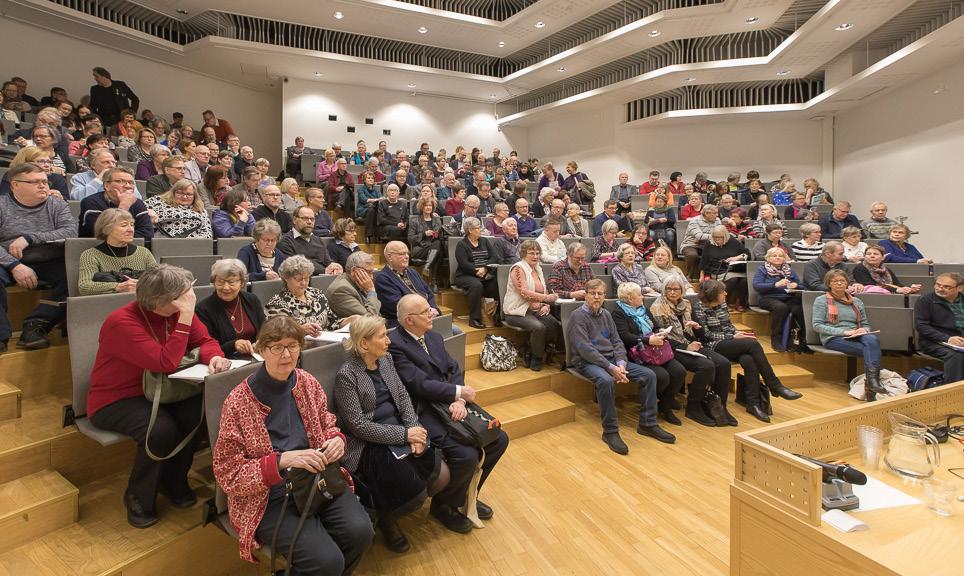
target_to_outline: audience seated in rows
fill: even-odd
[[[569,203],[566,209],[566,216],[563,221],[562,234],[568,237],[593,237],[592,231],[593,222],[583,218],[581,214],[581,207],[575,203]]]
[[[585,300],[586,285],[593,277],[592,271],[586,261],[586,246],[579,242],[572,242],[567,248],[567,258],[554,264],[548,281],[548,288],[555,294],[564,299]]]
[[[356,316],[378,316],[381,305],[378,299],[374,284],[373,276],[375,268],[374,256],[365,252],[357,251],[348,256],[343,272],[334,279],[325,292],[332,312],[338,317],[345,318]]]
[[[733,307],[736,311],[741,312],[748,306],[748,288],[745,263],[749,257],[749,252],[738,239],[730,235],[725,226],[719,225],[712,230],[709,241],[704,244],[700,262],[700,268],[703,273],[703,279],[719,280],[725,284],[727,296],[727,304]]]
[[[858,263],[863,260],[868,244],[861,240],[861,229],[854,227],[847,227],[842,231],[841,242],[844,248],[844,257],[846,262],[853,263]]]
[[[325,199],[323,190],[316,187],[310,187],[305,191],[306,204],[312,210],[315,215],[312,233],[320,238],[331,237],[334,224],[330,214],[325,208]]]
[[[295,318],[306,331],[309,336],[317,336],[323,331],[334,331],[352,322],[356,318],[352,317],[340,318],[331,311],[327,297],[323,291],[309,285],[311,276],[314,269],[312,263],[302,256],[294,256],[284,260],[279,268],[278,273],[283,281],[282,291],[270,298],[265,307],[266,316],[271,317],[281,315],[287,315]]]
[[[432,311],[431,317],[439,316],[440,312],[434,296],[433,292],[418,272],[409,266],[409,248],[401,241],[391,241],[386,244],[383,252],[385,264],[381,270],[375,274],[374,282],[377,295],[381,304],[380,314],[386,321],[390,328],[397,327],[399,323],[397,312],[397,306],[402,297],[408,294],[420,294],[429,304]]]
[[[759,206],[758,214],[752,225],[749,236],[759,238],[764,236],[766,227],[771,224],[775,224],[785,229],[785,223],[777,217],[776,209],[773,204],[767,203]],[[752,218],[748,212],[748,218]]]
[[[10,163],[7,171],[0,180],[0,194],[7,195],[11,193],[11,177],[9,171],[22,164],[29,163],[35,164],[42,169],[47,176],[49,193],[65,200],[69,198],[67,181],[61,171],[55,169],[51,159],[51,153],[35,146],[29,146],[19,150]]]
[[[245,290],[248,282],[248,274],[243,262],[234,258],[218,259],[212,266],[210,282],[214,287],[214,293],[197,303],[196,310],[198,317],[207,329],[211,337],[217,340],[226,358],[241,358],[250,359],[255,351],[255,341],[265,320],[263,304],[255,294]]]
[[[785,230],[777,224],[770,224],[765,230],[765,237],[759,239],[753,246],[750,251],[750,259],[753,261],[763,261],[768,251],[772,248],[778,248],[784,252],[786,260],[792,260],[794,255],[791,245],[784,241]]]
[[[868,287],[877,287],[882,289],[887,293],[909,294],[921,292],[921,284],[913,284],[909,286],[904,286],[894,271],[884,264],[885,256],[883,248],[875,245],[867,248],[864,252],[864,256],[861,262],[854,267],[852,273],[855,282],[864,286],[864,291],[870,291]]]
[[[833,210],[827,214],[820,218],[819,222],[823,239],[837,239],[841,238],[843,229],[851,226],[860,228],[860,223],[858,219],[851,214],[851,204],[846,201],[839,201],[834,204]],[[862,236],[867,235],[862,229]]]
[[[333,407],[319,382],[309,373],[296,367],[305,339],[305,330],[289,317],[281,316],[266,320],[254,347],[265,360],[260,368],[231,391],[223,405],[218,441],[213,448],[213,468],[218,484],[226,491],[231,524],[238,530],[240,557],[254,562],[253,553],[256,545],[272,543],[286,554],[289,568],[300,574],[351,574],[372,542],[373,532],[370,518],[352,489],[346,490],[327,505],[320,514],[303,520],[295,506],[285,506],[285,471],[295,467],[313,473],[322,470],[329,464],[346,458],[347,437],[337,428]]]
[[[466,218],[463,224],[465,236],[456,246],[456,271],[454,284],[466,291],[469,309],[469,324],[474,328],[485,328],[482,319],[482,309],[484,296],[498,301],[499,295],[494,267],[500,263],[492,245],[488,239],[482,237],[482,226],[477,218]]]
[[[863,357],[865,371],[865,397],[867,401],[874,401],[877,394],[887,392],[880,382],[881,347],[877,335],[873,333],[863,302],[850,292],[850,278],[841,270],[831,269],[826,273],[823,283],[829,288],[814,301],[812,313],[813,329],[820,335],[821,343],[827,348],[852,356]]]
[[[789,258],[784,247],[772,247],[766,251],[764,264],[758,268],[752,281],[754,289],[759,295],[759,306],[770,313],[771,348],[778,352],[786,352],[792,343],[791,336],[794,324],[797,330],[798,344],[797,352],[811,352],[806,342],[807,327],[804,318],[801,293],[801,281],[788,263]]]
[[[171,189],[157,196],[149,197],[144,204],[156,215],[155,230],[156,235],[172,238],[214,238],[212,224],[194,183],[187,179],[180,179],[174,183]]]
[[[559,219],[551,216],[544,222],[542,232],[536,239],[540,249],[540,262],[546,264],[554,264],[562,260],[566,257],[566,247],[564,242],[560,239],[561,233],[561,223]]]
[[[593,235],[599,237],[602,233],[604,223],[608,221],[613,221],[617,226],[617,232],[631,232],[633,225],[631,214],[622,217],[617,214],[617,205],[616,201],[610,200],[605,200],[603,208],[603,212],[596,216],[593,223]]]
[[[710,239],[713,228],[722,224],[718,217],[718,208],[713,205],[707,205],[703,208],[701,216],[688,220],[686,230],[680,244],[679,250],[685,261],[687,277],[694,280],[698,278],[699,264],[703,246]]]
[[[889,263],[918,263],[933,264],[932,260],[924,257],[918,249],[912,244],[906,241],[910,234],[910,228],[903,224],[898,224],[890,228],[890,234],[889,239],[880,241],[879,246],[884,249],[885,255],[885,261]]]
[[[253,229],[254,243],[243,246],[238,252],[237,257],[244,265],[251,281],[274,280],[280,277],[278,272],[281,265],[287,257],[278,247],[278,243],[282,234],[279,225],[273,219],[264,219],[256,223]]]
[[[861,222],[861,227],[864,231],[867,238],[874,239],[886,239],[890,238],[890,231],[898,222],[887,217],[888,207],[884,202],[876,202],[871,205],[870,209],[871,217]]]
[[[806,262],[819,258],[824,248],[824,244],[821,240],[821,232],[820,227],[817,223],[811,222],[806,222],[800,226],[799,231],[801,238],[791,245],[793,252],[793,258],[795,261]]]
[[[135,233],[135,221],[130,212],[121,208],[108,208],[99,214],[93,227],[93,236],[104,242],[81,252],[79,259],[78,291],[81,296],[135,291],[138,278],[148,269],[154,267],[157,263],[152,253],[147,248],[133,244]]]
[[[171,157],[171,152],[167,147],[161,144],[154,144],[150,149],[149,156],[139,161],[135,173],[136,179],[146,181],[158,174],[163,173],[163,163],[167,158]]]
[[[206,210],[212,211],[219,207],[225,194],[231,189],[230,181],[228,177],[225,168],[221,166],[215,165],[209,167],[205,172],[200,184],[198,186],[198,193],[201,198]]]
[[[407,202],[399,197],[401,188],[393,182],[385,188],[385,198],[377,202],[378,210],[376,220],[376,224],[382,237],[388,240],[401,240],[406,239],[407,217],[408,213]]]
[[[148,179],[146,185],[146,197],[148,198],[162,194],[169,191],[172,187],[174,183],[184,178],[185,172],[185,161],[179,156],[171,156],[163,161],[162,166],[162,172]]]
[[[238,184],[232,190],[237,190],[244,194],[248,203],[252,209],[256,208],[262,204],[262,200],[260,190],[261,174],[255,166],[249,166],[242,171],[240,175]]]
[[[806,290],[827,292],[828,288],[824,283],[825,275],[831,270],[840,270],[851,280],[848,291],[852,293],[859,293],[862,289],[862,285],[853,281],[850,270],[844,264],[844,249],[839,241],[832,241],[825,243],[820,256],[807,263],[804,269],[803,285]]]
[[[691,285],[684,272],[678,267],[673,264],[673,257],[668,247],[660,246],[654,251],[652,260],[645,270],[646,281],[648,286],[657,292],[662,293],[664,284],[670,279],[674,279],[680,282],[684,285],[684,294],[691,294],[695,293]]]
[[[602,223],[599,234],[594,241],[590,261],[595,262],[608,263],[616,261],[616,253],[617,245],[616,238],[620,231],[617,222],[613,220],[608,220]]]
[[[80,210],[78,236],[83,237],[95,237],[95,223],[102,212],[110,208],[118,208],[128,212],[134,220],[134,236],[148,241],[153,238],[155,230],[150,211],[146,204],[136,196],[135,180],[127,168],[117,167],[104,170],[100,176],[103,180],[102,191],[86,197],[80,202]]]
[[[312,233],[315,220],[314,212],[307,206],[300,206],[294,210],[294,228],[288,233],[282,235],[277,246],[286,259],[296,255],[304,256],[313,265],[313,275],[328,274],[340,274],[344,268],[339,264],[332,261],[329,250],[321,239]]]
[[[964,379],[964,323],[964,277],[956,273],[943,273],[936,278],[934,292],[923,295],[916,303],[914,308],[915,328],[920,337],[920,349],[925,353],[943,360],[944,382],[955,382]]]
[[[282,194],[278,186],[271,184],[261,189],[261,193],[263,204],[252,210],[251,215],[258,221],[265,219],[270,219],[275,221],[279,226],[283,234],[291,231],[293,226],[292,216],[282,207]]]

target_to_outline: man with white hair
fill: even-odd
[[[871,218],[865,220],[861,222],[861,227],[865,233],[867,238],[874,239],[889,239],[891,229],[899,223],[887,217],[888,207],[885,202],[874,202],[870,208]]]
[[[857,218],[851,214],[851,204],[846,201],[837,201],[831,212],[822,217],[819,222],[821,230],[821,237],[825,239],[831,238],[836,239],[841,238],[843,229],[849,227],[855,227],[861,230],[861,236],[866,237],[867,233],[861,229],[861,224]]]
[[[194,148],[193,158],[185,162],[185,173],[184,177],[192,181],[197,185],[202,181],[203,176],[209,165],[211,150],[206,146],[199,145]]]
[[[346,261],[344,272],[335,279],[325,292],[332,312],[340,318],[365,315],[378,316],[381,305],[377,297],[373,276],[375,268],[375,263],[372,255],[362,251],[356,251],[349,255]]]
[[[104,187],[103,179],[106,172],[112,168],[116,167],[116,161],[111,151],[103,148],[94,150],[90,153],[88,158],[90,170],[74,175],[71,179],[70,200],[80,200],[103,191]],[[138,199],[141,195],[135,190]]]
[[[639,190],[637,186],[629,184],[629,178],[627,172],[621,172],[618,176],[619,184],[612,187],[610,199],[617,202],[617,213],[621,215],[631,211],[631,206],[630,197],[639,194]]]
[[[236,179],[240,180],[244,172],[245,168],[254,166],[254,162],[255,160],[253,148],[249,146],[242,146],[239,151],[238,155],[235,157],[233,170]]]

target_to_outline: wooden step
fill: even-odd
[[[24,318],[32,312],[42,298],[49,298],[52,293],[50,290],[27,290],[17,285],[7,287],[8,307],[8,317],[14,330],[20,330]],[[11,349],[13,344],[11,340]]]
[[[75,426],[62,427],[63,407],[71,402],[67,396],[48,395],[34,398],[24,397],[20,418],[0,422],[0,484],[48,469],[55,470],[77,486],[116,472],[130,469],[136,445],[132,442],[122,442],[109,447],[103,447],[80,433]]]
[[[814,386],[814,380],[813,373],[799,366],[791,364],[779,364],[773,366],[774,372],[784,385],[791,388],[806,388]],[[732,373],[734,382],[737,374],[743,374],[743,367],[734,364]]]
[[[19,418],[21,414],[22,393],[20,389],[5,381],[0,381],[0,421]]]
[[[54,470],[43,470],[0,485],[0,550],[5,550],[31,541],[75,522],[78,516],[78,506],[79,490]]]
[[[7,548],[0,550],[0,574],[58,574],[82,576],[142,576],[158,574],[252,575],[264,573],[265,567],[246,563],[239,559],[237,542],[213,525],[201,527],[200,505],[187,509],[175,509],[162,497],[158,498],[159,523],[149,529],[139,530],[128,525],[122,499],[129,472],[122,472],[81,487],[80,518],[73,524],[47,533],[44,537],[11,549]],[[201,501],[213,495],[210,488],[193,483]]]
[[[468,304],[466,294],[450,289],[444,289],[441,293],[436,295],[436,303],[450,308],[455,316],[468,314]]]
[[[486,410],[501,420],[503,428],[511,438],[518,438],[536,432],[551,428],[575,420],[575,404],[553,392],[545,392],[486,406]]]
[[[490,334],[504,337],[512,341],[518,349],[521,342],[521,338],[526,337],[517,331],[505,326],[498,328],[490,328],[480,329],[469,326],[468,321],[459,317],[455,317],[452,322],[465,332],[466,336],[466,346],[483,342],[486,335]]]
[[[13,383],[21,389],[24,398],[29,398],[52,394],[70,395],[72,387],[69,353],[66,341],[61,338],[59,328],[50,333],[51,347],[40,350],[16,349],[16,339],[11,339],[7,353],[0,354],[0,375],[4,380]]]
[[[483,406],[488,406],[518,398],[549,391],[551,387],[552,372],[547,369],[536,373],[522,366],[511,371],[501,372],[488,372],[481,369],[468,370],[465,374],[465,383],[477,389],[476,402]]]
[[[466,356],[465,361],[465,371],[467,372],[471,370],[479,369],[481,368],[480,355],[483,347],[483,343],[479,342],[478,343],[468,344],[466,346],[465,352]]]

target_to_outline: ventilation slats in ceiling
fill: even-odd
[[[823,91],[823,78],[813,78],[795,79],[773,82],[753,82],[700,86],[686,86],[649,97],[632,101],[626,104],[626,121],[630,122],[673,111],[711,108],[716,109],[725,108],[803,103],[811,99]]]

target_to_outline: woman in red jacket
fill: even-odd
[[[196,497],[186,481],[200,435],[195,435],[180,452],[166,460],[158,461],[149,456],[145,447],[152,406],[143,393],[142,377],[145,371],[172,373],[178,370],[182,357],[195,349],[199,349],[199,359],[212,373],[227,370],[231,363],[223,357],[221,347],[195,315],[196,296],[192,288],[194,276],[184,269],[162,264],[144,272],[137,282],[136,300],[112,312],[102,326],[87,399],[87,411],[92,423],[99,428],[130,436],[137,442],[138,448],[124,499],[130,524],[140,529],[156,524],[155,500],[159,490],[175,507],[186,508],[195,505]],[[181,401],[160,406],[149,440],[151,453],[166,456],[197,426],[202,414],[202,394]]]
[[[270,543],[281,514],[285,496],[284,479],[289,469],[298,468],[313,472],[323,470],[328,464],[341,461],[346,449],[346,438],[335,424],[336,417],[328,411],[328,399],[319,382],[309,373],[296,367],[305,339],[305,330],[290,316],[276,316],[267,320],[260,330],[255,348],[264,358],[263,366],[234,389],[224,402],[219,432],[213,455],[213,467],[217,481],[227,494],[230,520],[238,532],[241,558],[253,562],[252,552],[258,542]],[[294,574],[350,575],[373,541],[373,531],[370,519],[351,489],[347,490],[332,501],[320,514],[306,519],[288,561]],[[301,516],[289,502],[282,517],[276,547],[286,554]]]

